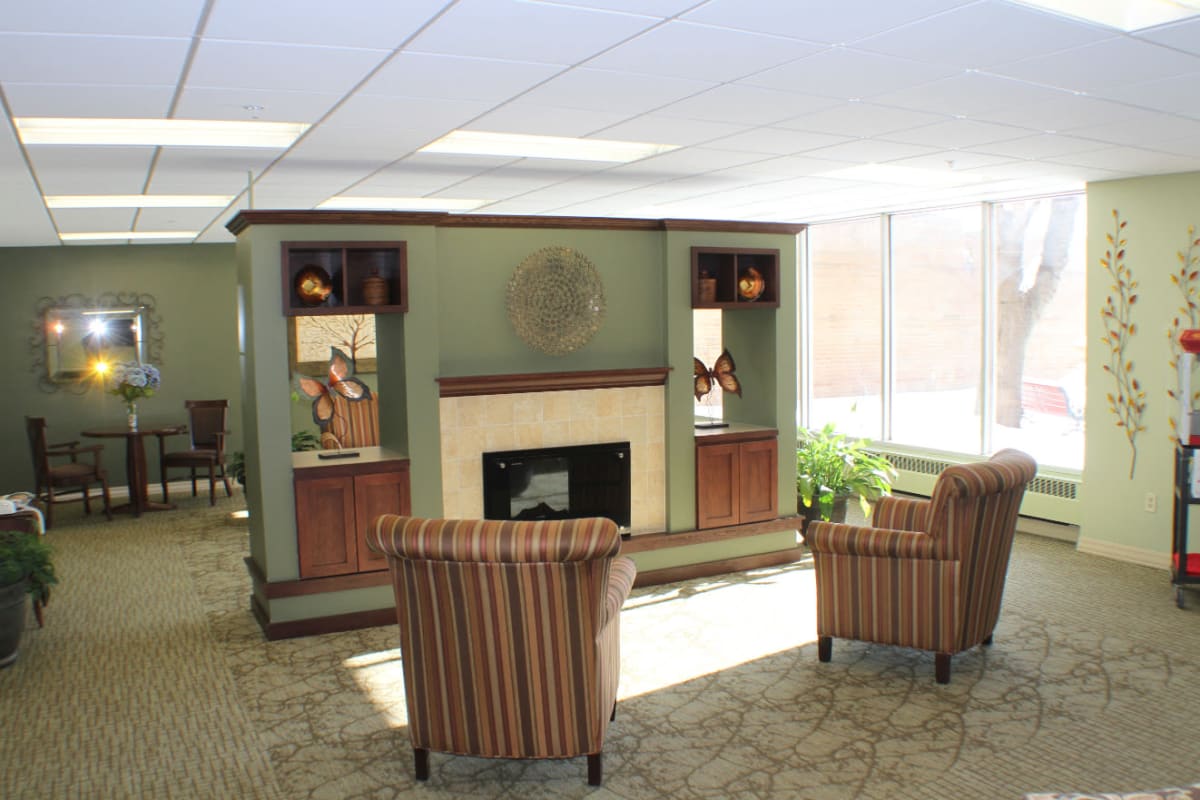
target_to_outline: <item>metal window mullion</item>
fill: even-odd
[[[992,203],[981,203],[982,224],[981,241],[981,262],[982,298],[981,321],[981,361],[980,384],[981,406],[980,434],[981,454],[987,455],[992,451],[995,395],[994,376],[996,351],[996,326],[993,245],[993,232],[994,208]]]
[[[880,251],[882,280],[881,327],[881,441],[888,442],[892,441],[892,410],[894,386],[893,351],[893,332],[892,328],[894,295],[893,286],[891,235],[892,214],[882,214],[880,218]]]

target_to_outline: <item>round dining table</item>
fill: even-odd
[[[148,489],[148,475],[144,441],[147,436],[173,435],[181,432],[185,426],[172,426],[140,427],[135,430],[117,426],[91,429],[82,431],[81,436],[92,438],[124,438],[126,445],[126,475],[129,488],[130,502],[114,508],[114,511],[129,511],[136,517],[140,517],[143,512],[171,510],[175,508],[174,504],[150,501]]]

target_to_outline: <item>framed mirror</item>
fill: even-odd
[[[100,361],[110,365],[120,362],[156,363],[160,361],[161,339],[152,296],[133,293],[115,293],[93,299],[78,295],[43,299],[38,303],[37,335],[32,343],[34,351],[34,368],[39,374],[39,383],[47,392],[64,388],[84,392],[97,375],[96,366]]]

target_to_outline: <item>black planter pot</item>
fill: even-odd
[[[845,522],[847,510],[848,495],[840,495],[834,497],[830,520],[832,522]],[[821,521],[820,508],[815,497],[812,506],[805,507],[802,500],[798,498],[798,508],[805,521],[805,526],[814,521]]]
[[[16,583],[0,586],[0,668],[6,667],[13,663],[17,657],[19,644],[23,631],[27,609],[27,583],[23,580]]]

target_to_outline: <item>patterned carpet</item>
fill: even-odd
[[[432,755],[429,783],[413,781],[395,630],[391,627],[266,643],[248,610],[245,525],[228,519],[241,495],[210,508],[203,497],[172,512],[98,523],[69,512],[50,534],[62,582],[53,595],[44,629],[27,632],[16,664],[0,674],[0,798],[262,798],[266,800],[420,797],[457,798],[1020,798],[1023,792],[1061,790],[1126,791],[1200,780],[1200,594],[1189,593],[1187,610],[1179,610],[1164,572],[1079,554],[1065,543],[1019,535],[995,646],[954,657],[952,684],[937,686],[930,654],[836,641],[832,664],[818,664],[814,639],[813,574],[809,563],[635,590],[623,613],[622,700],[606,741],[604,786],[587,787],[585,760],[519,762]]]

